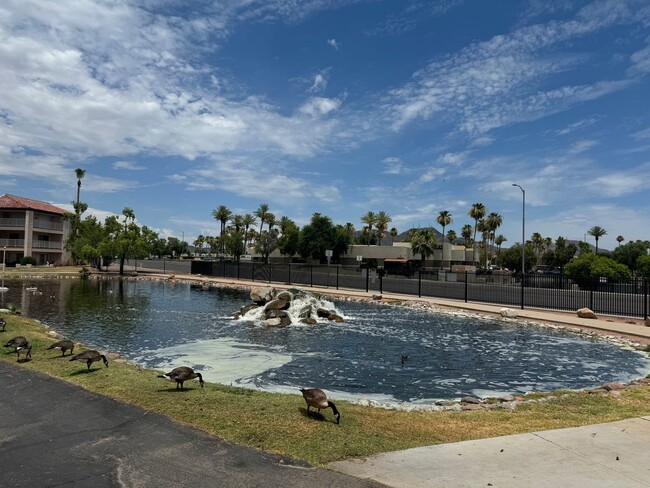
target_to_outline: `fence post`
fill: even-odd
[[[313,265],[314,264],[310,265],[310,287],[313,287]]]
[[[464,300],[467,304],[468,300],[468,272],[469,271],[465,270],[465,278],[464,285],[465,283],[464,290],[464,295],[465,300]]]
[[[380,275],[379,277],[380,291],[380,295],[384,294],[383,293],[383,275]]]
[[[288,284],[291,285],[291,263],[289,263],[288,268]]]
[[[643,320],[648,321],[648,278],[643,278]]]
[[[520,304],[522,311],[524,308],[524,302],[525,290],[524,292],[525,284],[525,273],[522,272],[521,287],[521,296],[520,301],[521,299],[521,304]]]
[[[339,265],[337,265],[336,270],[336,288],[338,291],[339,287]]]
[[[239,281],[240,277],[240,262],[238,258],[237,265],[237,278]]]
[[[421,292],[422,278],[422,272],[421,267],[418,271],[418,297],[420,297],[422,296]]]
[[[268,263],[269,269],[269,283],[273,282],[272,281],[272,267],[271,263]]]
[[[226,275],[226,265],[225,261],[222,261],[223,267],[223,276],[225,279]]]
[[[254,281],[254,273],[255,267],[254,263],[252,263],[251,272],[251,281]]]
[[[369,291],[369,272],[370,268],[368,267],[366,267],[366,293],[370,292]]]
[[[592,277],[591,276],[590,282],[591,286],[590,287],[590,307],[589,305],[590,310],[594,311],[595,312],[593,305],[593,301],[594,289],[596,285],[596,278]]]

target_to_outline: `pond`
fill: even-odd
[[[104,280],[70,280],[13,281],[6,284],[10,290],[0,296],[0,308],[13,302],[27,316],[39,319],[66,337],[93,347],[114,352],[145,367],[167,370],[184,364],[203,372],[205,380],[270,391],[295,392],[298,387],[321,387],[337,398],[367,398],[382,402],[431,403],[439,399],[455,399],[468,395],[483,397],[509,393],[587,388],[611,381],[627,381],[649,374],[650,362],[646,354],[620,347],[599,338],[529,324],[368,303],[337,301],[334,306],[346,319],[341,324],[324,321],[315,325],[294,325],[284,328],[266,328],[253,321],[235,320],[229,315],[251,301],[247,293],[230,289],[205,290],[185,284],[156,281]],[[409,358],[402,364],[402,355]]]

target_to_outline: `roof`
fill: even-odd
[[[7,194],[0,195],[0,209],[16,209],[33,210],[50,213],[58,214],[62,215],[65,211],[65,210],[45,202],[30,199]]]

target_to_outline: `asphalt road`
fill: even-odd
[[[326,470],[311,468],[300,462],[224,442],[201,431],[174,422],[163,416],[89,392],[70,384],[0,361],[0,487],[39,487],[72,486],[76,488],[129,487],[264,487],[336,487],[363,488],[384,486]]]

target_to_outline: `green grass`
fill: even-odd
[[[59,350],[45,351],[53,341],[38,323],[19,316],[1,314],[7,321],[7,331],[0,334],[2,343],[17,335],[24,335],[33,342],[32,361],[18,363],[21,367],[42,372],[80,386],[88,390],[161,413],[177,421],[194,426],[229,441],[300,459],[316,465],[322,465],[333,460],[419,446],[605,422],[650,414],[650,387],[641,387],[624,391],[618,396],[590,395],[583,393],[572,393],[545,403],[522,405],[514,411],[492,410],[453,412],[406,412],[364,407],[341,401],[337,405],[342,414],[340,426],[335,423],[330,410],[324,410],[322,419],[307,417],[304,400],[298,391],[295,395],[273,394],[208,383],[201,389],[197,381],[186,382],[187,391],[175,391],[175,384],[157,377],[158,372],[144,369],[124,361],[112,361],[107,369],[100,363],[94,363],[91,373],[86,373],[86,364],[61,358]],[[0,354],[0,360],[16,363],[16,355],[5,348]],[[82,349],[77,345],[75,353]]]

